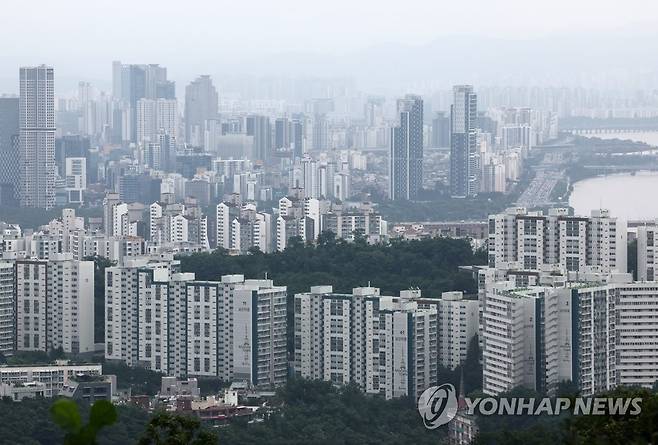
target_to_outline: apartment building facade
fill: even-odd
[[[175,262],[164,261],[150,264],[136,264],[106,269],[106,358],[125,362],[131,366],[142,366],[177,377],[194,376],[217,377],[225,381],[243,380],[254,386],[271,388],[285,383],[287,377],[286,316],[286,287],[275,286],[271,280],[245,280],[243,275],[225,275],[218,281],[197,281],[193,273],[179,273]]]
[[[15,261],[16,316],[16,349],[20,351],[49,351],[61,347],[65,353],[82,353],[94,351],[94,262],[73,260],[72,254],[52,254],[49,260],[19,260]]]
[[[529,212],[524,208],[512,208],[503,213],[489,216],[488,267],[496,268],[504,263],[519,262],[524,270],[540,270],[543,266],[556,265],[565,271],[574,272],[582,271],[589,267],[597,267],[601,273],[626,272],[627,248],[627,231],[625,222],[611,216],[607,210],[596,210],[588,217],[573,216],[568,214],[568,209],[551,209],[546,216],[541,212]]]
[[[436,383],[438,362],[437,351],[437,313],[435,308],[419,309],[417,301],[408,294],[397,297],[380,296],[379,289],[371,287],[355,288],[351,294],[334,293],[331,286],[313,286],[309,293],[296,294],[294,303],[295,325],[294,345],[295,351],[294,371],[297,375],[307,378],[329,381],[338,385],[354,383],[368,393],[381,394],[388,399],[405,396],[417,398],[423,390]]]

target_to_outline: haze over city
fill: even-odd
[[[412,0],[403,4],[391,1],[364,1],[306,2],[299,0],[273,2],[139,1],[96,2],[93,7],[83,1],[51,2],[7,2],[0,17],[0,34],[5,42],[21,42],[5,46],[0,57],[0,85],[6,91],[16,90],[10,67],[38,62],[58,66],[58,92],[71,91],[79,80],[94,81],[100,87],[108,87],[107,61],[118,59],[136,63],[156,61],[169,67],[170,77],[183,85],[201,71],[221,78],[234,76],[353,77],[364,90],[399,90],[412,82],[501,84],[580,85],[588,81],[607,86],[626,80],[641,83],[644,76],[658,68],[658,62],[645,54],[657,48],[656,4],[641,0],[626,1],[622,9],[617,1],[557,1],[531,4],[517,0],[460,2]],[[18,17],[29,17],[33,27],[24,27]]]

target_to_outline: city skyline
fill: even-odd
[[[0,39],[8,43],[0,56],[0,399],[0,443],[50,443],[347,444],[373,443],[418,445],[646,443],[658,437],[658,68],[658,5],[642,0],[588,0],[530,3],[519,0],[310,2],[299,0],[229,2],[155,0],[98,2],[34,0],[0,7]]]

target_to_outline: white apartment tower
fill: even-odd
[[[217,247],[244,254],[252,248],[257,248],[262,252],[272,252],[272,214],[257,211],[254,204],[246,204],[240,207],[232,203],[221,202],[216,208],[216,233]]]
[[[479,305],[478,300],[465,299],[461,291],[443,292],[440,299],[419,299],[419,308],[435,308],[437,316],[438,362],[440,366],[449,369],[454,369],[462,364],[466,359],[469,345],[472,339],[478,334],[479,312]]]
[[[42,65],[37,67],[20,67],[19,132],[20,136],[19,163],[19,195],[21,206],[25,207],[52,208],[55,204],[55,121],[54,98],[54,68]]]
[[[574,382],[586,396],[611,390],[618,382],[618,362],[619,352],[616,340],[618,333],[616,326],[617,284],[596,282],[563,283],[557,286],[532,286],[518,289],[512,281],[495,283],[486,293],[482,315],[483,355],[483,389],[485,393],[495,395],[521,386],[554,394],[560,382],[567,380]]]
[[[294,368],[297,375],[307,378],[329,381],[338,385],[354,383],[368,393],[381,394],[388,398],[406,396],[417,397],[426,388],[436,383],[437,365],[436,309],[419,309],[415,300],[405,297],[380,297],[379,289],[370,287],[356,288],[349,294],[334,293],[331,286],[313,286],[308,293],[296,294],[294,306],[295,322],[295,334],[294,338],[295,356]]]
[[[403,296],[401,291],[401,298],[389,297],[383,297],[380,301],[380,319],[379,334],[380,356],[379,381],[386,399],[408,396],[416,400],[424,390],[437,384],[437,314],[435,308],[419,309],[416,301]]]
[[[232,221],[239,213],[239,209],[235,204],[222,202],[217,205],[216,210],[216,239],[217,247],[229,250],[231,247],[231,227]]]
[[[295,294],[295,373],[305,378],[326,380],[339,385],[355,382],[368,393],[380,393],[379,374],[379,341],[374,340],[379,328],[379,288],[354,288],[352,294],[335,294],[331,286],[313,286],[309,293]],[[354,354],[359,350],[359,356]]]
[[[47,288],[47,261],[32,261],[22,260],[15,263],[16,271],[16,296],[23,296],[21,303],[16,302],[16,319],[21,321],[16,325],[16,351],[47,351],[47,336],[48,328],[45,321],[48,297]],[[30,298],[24,298],[26,294]]]
[[[276,287],[271,280],[247,280],[242,284],[237,286],[234,292],[234,297],[232,318],[233,340],[233,358],[232,362],[233,374],[233,379],[246,381],[251,385],[259,387],[275,387],[286,383],[288,366],[287,355],[287,333],[286,310],[287,292],[286,287]]]
[[[173,138],[177,138],[178,128],[178,105],[176,99],[140,99],[137,103],[137,140],[142,143],[146,142],[159,143],[159,134],[163,133]]]
[[[168,283],[170,277],[175,271],[179,263],[175,261],[156,261],[150,262],[146,259],[127,260],[125,266],[106,267],[105,294],[105,355],[107,359],[124,361],[128,366],[136,366],[144,359],[145,348],[142,348],[142,353],[140,357],[140,338],[148,338],[147,333],[142,323],[140,327],[140,294],[149,293],[154,299],[157,294],[162,299],[162,286],[153,283]],[[151,312],[152,317],[161,314],[162,306],[159,311],[156,307],[155,313]],[[146,301],[141,301],[142,308],[146,317],[145,307]],[[160,288],[159,295],[156,288]],[[165,363],[161,357],[161,364]]]
[[[654,281],[658,280],[657,267],[658,269],[658,226],[653,225],[649,226],[641,226],[637,228],[637,279],[640,281]]]
[[[14,280],[14,263],[6,261],[0,261],[0,352],[6,356],[11,355],[15,347],[15,303]]]
[[[69,203],[83,203],[84,193],[87,187],[86,181],[87,173],[86,159],[83,157],[67,157],[65,169],[66,177],[66,186],[67,198]]]
[[[533,389],[537,388],[536,355],[536,343],[537,329],[535,316],[537,301],[537,295],[529,294],[522,298],[511,293],[510,286],[506,283],[496,286],[486,294],[483,304],[482,330],[483,360],[483,391],[488,394],[495,395],[518,386],[528,387]]]
[[[610,216],[607,210],[593,211],[590,217],[569,216],[566,209],[551,209],[547,215],[537,212],[528,212],[523,208],[512,208],[501,214],[489,216],[489,230],[488,259],[489,267],[499,267],[503,264],[518,262],[524,270],[539,270],[546,266],[557,266],[566,271],[573,272],[581,272],[593,268],[603,273],[616,272],[626,272],[627,238],[626,223]]]
[[[220,378],[225,381],[245,380],[251,385],[270,388],[285,383],[287,375],[286,320],[286,287],[275,287],[271,280],[245,280],[242,275],[223,275],[220,281],[196,281],[192,273],[176,273],[177,264],[170,261],[148,263],[141,259],[120,267],[106,269],[106,358],[124,361],[131,366],[143,366],[153,370],[181,377],[191,375]]]
[[[224,327],[225,314],[222,284],[217,282],[192,281],[186,284],[185,311],[188,315],[183,326],[185,326],[186,344],[183,349],[187,351],[185,366],[177,375],[190,374],[209,377],[216,376],[228,380],[229,372],[221,373],[226,362],[224,355],[225,332],[221,329]],[[220,323],[219,314],[224,315]],[[189,351],[187,345],[193,346]]]
[[[636,385],[651,388],[658,379],[658,317],[654,314],[658,314],[658,283],[654,282],[640,282],[620,284],[616,285],[615,312],[610,314],[610,324],[614,323],[616,335],[616,370],[617,384],[632,386]]]
[[[92,261],[74,261],[71,254],[53,254],[48,261],[16,260],[16,334],[17,350],[36,351],[49,351],[60,347],[67,353],[82,353],[94,351],[94,266]]]

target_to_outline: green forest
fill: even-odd
[[[212,430],[218,438],[218,444],[323,444],[343,443],[360,444],[397,444],[402,443],[435,444],[446,432],[427,431],[424,427],[415,408],[407,398],[389,401],[367,396],[354,387],[335,388],[328,382],[293,380],[285,387],[280,389],[274,402],[277,408],[264,422],[252,424],[237,422],[227,427]],[[54,401],[47,399],[35,399],[18,403],[7,400],[0,401],[0,435],[2,443],[23,444],[63,444],[64,433],[51,421],[48,412]],[[99,444],[126,444],[137,443],[147,430],[149,415],[140,409],[130,406],[117,406],[118,418],[116,423],[102,430],[98,436]],[[81,417],[88,418],[89,406],[81,406]]]
[[[320,235],[317,245],[305,244],[293,239],[285,251],[266,254],[254,250],[250,255],[230,256],[222,248],[209,253],[200,253],[180,257],[182,271],[195,273],[198,280],[218,280],[224,274],[243,274],[247,278],[270,278],[278,285],[287,285],[289,294],[308,291],[313,285],[332,285],[335,292],[349,292],[355,287],[371,285],[380,288],[383,294],[395,295],[401,290],[417,287],[428,297],[438,297],[442,291],[462,290],[468,293],[476,293],[476,284],[471,275],[458,269],[460,265],[482,264],[487,260],[484,252],[473,252],[468,240],[445,238],[437,238],[409,241],[394,240],[386,244],[367,245],[362,239],[351,243],[336,239],[330,231]]]
[[[425,429],[414,404],[408,399],[385,400],[380,397],[369,396],[352,386],[337,388],[327,382],[293,379],[284,387],[280,388],[271,405],[272,413],[263,422],[249,423],[237,421],[225,427],[215,428],[192,426],[198,436],[207,438],[197,444],[241,445],[272,444],[434,444],[447,443],[447,426],[432,431]],[[658,393],[644,389],[632,388],[619,388],[602,396],[631,398],[642,397],[642,413],[637,416],[572,416],[567,412],[560,416],[485,416],[478,419],[481,431],[476,444],[524,445],[647,444],[658,444]],[[51,419],[48,412],[55,401],[48,399],[26,400],[20,403],[4,399],[0,401],[0,435],[2,443],[21,444],[63,444],[64,434]],[[179,416],[164,415],[157,413],[150,415],[136,407],[123,405],[117,406],[118,416],[116,423],[100,430],[97,440],[99,444],[148,444],[152,443],[181,444],[189,442],[156,441],[148,436],[154,421],[169,424],[188,422]],[[500,396],[537,397],[542,395],[521,388]],[[89,415],[89,406],[81,405],[81,416],[84,421]],[[214,434],[217,439],[208,440]]]
[[[19,402],[14,402],[9,399],[5,398],[0,401],[0,443],[7,444],[33,445],[60,444],[64,443],[64,434],[52,420],[49,414],[49,410],[53,403],[54,399],[29,399]],[[99,435],[98,439],[99,445],[118,445],[135,443],[144,430],[149,418],[149,414],[136,407],[128,406],[117,406],[118,418],[115,424],[104,429]],[[89,406],[81,405],[81,417],[89,417]]]

